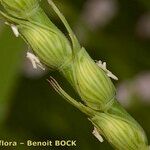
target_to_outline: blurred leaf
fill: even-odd
[[[139,0],[140,3],[148,10],[150,10],[150,1],[148,0]]]
[[[10,35],[10,30],[8,30],[8,27],[4,27],[1,29],[0,40],[0,123],[2,122],[6,115],[6,113],[8,109],[9,101],[8,101],[11,96],[12,92],[14,89],[13,87],[16,81],[18,75],[19,67],[20,69],[21,55],[22,51],[21,51],[23,44],[22,46],[22,41],[19,40],[14,38],[14,36],[12,36],[12,32]]]

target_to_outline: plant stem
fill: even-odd
[[[110,77],[117,79],[106,67],[106,63],[101,62],[97,63],[92,59],[86,51],[85,48],[81,47],[78,41],[65,18],[59,11],[53,2],[49,0],[49,2],[53,9],[59,17],[64,24],[67,30],[70,37],[71,43],[64,35],[52,22],[46,15],[39,5],[36,0],[20,0],[16,1],[8,0],[1,0],[1,3],[4,7],[7,13],[0,13],[7,21],[11,25],[15,25],[18,30],[20,35],[32,48],[37,57],[34,57],[35,60],[38,57],[41,62],[45,65],[55,70],[58,70],[69,82],[73,87],[80,97],[80,100],[78,101],[74,99],[65,92],[52,77],[49,81],[50,83],[58,93],[62,96],[70,103],[86,114],[88,118],[92,123],[96,129],[94,133],[96,137],[102,141],[101,135],[105,137],[115,149],[120,150],[148,150],[148,145],[147,138],[142,128],[124,109],[116,100],[116,91]],[[35,62],[40,64],[37,59]]]

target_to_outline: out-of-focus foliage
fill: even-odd
[[[20,63],[22,59],[21,55],[22,51],[21,50],[23,47],[21,40],[14,39],[10,33],[10,29],[7,28],[2,25],[1,24],[0,33],[0,72],[0,123],[1,123],[7,114],[5,114],[7,110],[7,107],[9,107],[9,102],[10,104],[9,98],[10,100],[13,93],[12,92],[15,87],[14,85],[17,78],[18,78],[18,74],[20,69]],[[13,44],[15,42],[18,44]]]
[[[58,73],[54,72],[49,72],[45,75],[34,76],[33,70],[27,77],[27,72],[29,72],[29,66],[22,63],[27,64],[23,58],[23,52],[27,49],[21,39],[15,38],[8,28],[1,24],[0,39],[0,117],[0,121],[3,125],[0,130],[0,138],[15,139],[20,141],[24,141],[27,139],[39,140],[56,139],[77,139],[77,147],[68,149],[85,150],[101,149],[110,150],[112,149],[106,141],[101,144],[92,134],[93,127],[83,114],[67,103],[50,87],[46,80],[51,75],[57,79],[72,95],[76,96],[66,81],[60,77]],[[107,0],[109,2],[114,3],[116,9],[111,9],[116,11],[112,17],[107,19],[102,26],[99,21],[97,25],[93,27],[88,23],[94,21],[93,13],[105,12],[103,16],[109,11],[107,10],[94,10],[96,6],[93,2],[101,4],[100,2],[107,1],[105,0],[64,0],[63,2],[60,0],[54,0],[61,10],[76,33],[81,42],[95,61],[100,59],[107,62],[109,68],[114,74],[118,76],[119,81],[115,82],[116,86],[123,83],[132,81],[132,84],[139,85],[134,82],[137,75],[145,72],[150,72],[150,34],[148,37],[148,29],[144,28],[143,31],[143,23],[140,22],[142,17],[150,12],[150,4],[148,0]],[[150,121],[149,117],[150,111],[150,96],[146,104],[140,96],[139,98],[134,92],[130,100],[131,104],[126,107],[131,114],[143,127],[147,134],[149,141],[150,139]],[[52,12],[47,4],[46,0],[43,0],[41,3],[46,12],[49,16],[60,29],[66,33],[65,29],[58,17]],[[17,149],[27,149],[27,147],[21,146]],[[29,148],[30,149],[42,149],[40,148],[34,147]],[[86,16],[89,11],[91,12],[91,15]],[[145,36],[144,31],[146,30],[147,35]],[[144,24],[149,24],[145,20]],[[93,10],[88,10],[88,8],[93,9]],[[52,148],[55,149],[62,149],[60,148]]]

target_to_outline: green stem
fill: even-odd
[[[39,6],[36,0],[20,0],[16,1],[12,0],[1,0],[2,5],[6,8],[7,14],[1,12],[2,16],[9,22],[17,27],[21,36],[32,48],[34,52],[38,57],[42,63],[55,70],[57,70],[65,77],[75,90],[80,97],[80,100],[77,101],[73,98],[68,95],[58,84],[52,77],[49,81],[56,91],[67,100],[67,101],[87,115],[89,119],[96,128],[99,134],[103,135],[114,148],[118,150],[149,150],[148,145],[147,138],[142,128],[124,109],[116,100],[116,91],[114,85],[109,77],[112,75],[111,72],[106,69],[105,63],[98,66],[89,55],[83,47],[81,47],[78,41],[65,18],[60,12],[53,2],[49,0],[49,2],[53,9],[62,21],[66,28],[69,33],[71,43],[60,30],[56,27]],[[31,9],[36,8],[36,11]]]

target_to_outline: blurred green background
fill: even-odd
[[[141,124],[150,140],[150,54],[150,1],[146,0],[68,0],[55,0],[57,5],[66,17],[81,43],[82,43],[94,60],[101,60],[107,62],[107,66],[120,80],[115,83],[117,90],[117,97],[122,104],[135,119]],[[69,104],[54,91],[47,82],[46,80],[51,75],[54,77],[66,87],[70,93],[74,95],[74,93],[66,81],[56,72],[33,70],[31,65],[25,56],[28,49],[28,46],[19,38],[15,38],[10,28],[0,21],[0,139],[12,141],[12,140],[23,141],[23,142],[29,139],[40,141],[44,140],[67,139],[77,140],[77,147],[68,148],[54,147],[51,149],[86,150],[112,150],[112,148],[105,140],[104,143],[100,143],[92,134],[93,127],[87,119],[85,115]],[[42,0],[41,5],[47,14],[64,33],[67,32],[59,19],[47,4],[46,0]],[[14,149],[23,150],[50,149],[52,148],[18,146],[17,148],[7,147],[3,148],[9,150]]]

